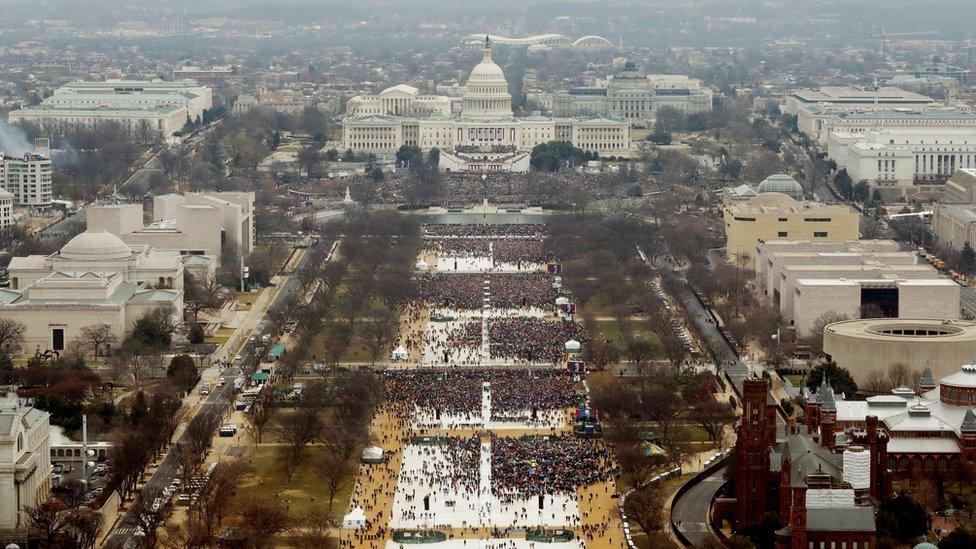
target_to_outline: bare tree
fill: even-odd
[[[87,509],[77,509],[70,512],[66,518],[66,529],[68,534],[75,542],[75,547],[82,549],[94,549],[104,522],[104,516],[98,511]]]
[[[895,363],[890,365],[887,373],[890,385],[894,388],[895,387],[910,386],[912,374],[910,367],[903,363]]]
[[[237,512],[240,522],[240,526],[244,531],[247,538],[255,547],[266,547],[274,536],[287,528],[289,523],[289,516],[283,503],[277,498],[256,496],[244,500]]]
[[[333,515],[333,506],[336,495],[344,488],[351,483],[355,475],[356,469],[349,461],[343,460],[335,455],[328,453],[317,460],[315,470],[317,475],[322,479],[329,494],[328,514],[331,523]]]
[[[81,479],[69,479],[58,486],[56,490],[57,499],[61,501],[68,509],[76,509],[84,505],[87,492],[86,484]]]
[[[330,530],[333,523],[331,511],[327,514],[322,509],[312,508],[296,520],[297,537],[296,542],[298,547],[305,549],[337,549],[338,545],[336,539],[331,535]]]
[[[20,322],[11,318],[0,318],[0,349],[8,351],[18,348],[23,342],[24,338],[24,334],[26,327]]]
[[[665,439],[670,439],[674,433],[674,425],[678,418],[685,411],[685,403],[679,395],[661,386],[652,386],[641,394],[642,410],[644,416],[656,424],[659,436]]]
[[[145,535],[143,541],[144,547],[155,548],[158,542],[158,531],[169,515],[169,499],[162,497],[161,491],[152,489],[144,488],[135,501],[130,511],[134,521],[134,525],[140,528]]]
[[[863,384],[859,385],[860,388],[867,393],[877,394],[886,393],[895,387],[891,383],[889,376],[880,368],[869,371]]]
[[[660,486],[653,484],[649,484],[637,488],[628,495],[625,501],[624,507],[627,517],[637,522],[645,533],[650,536],[659,533],[664,527],[667,514],[664,495]]]
[[[721,441],[725,428],[733,423],[736,417],[734,411],[730,405],[726,403],[720,402],[712,398],[697,403],[691,411],[689,417],[690,421],[700,428],[707,434],[712,442],[718,445]]]
[[[44,540],[43,547],[56,547],[55,541],[65,532],[67,515],[63,512],[65,507],[56,500],[49,500],[33,507],[27,507],[25,511],[28,525],[34,536]]]
[[[193,322],[197,324],[200,314],[210,312],[220,308],[223,303],[225,294],[215,275],[212,274],[199,280],[188,274],[184,284],[184,297],[185,309],[191,313]]]
[[[111,347],[118,340],[109,324],[101,323],[88,326],[82,329],[79,335],[81,340],[92,346],[95,359],[100,356],[99,352],[103,346]]]
[[[305,410],[283,416],[277,420],[277,431],[279,438],[286,444],[281,447],[282,457],[281,467],[289,483],[295,471],[307,459],[308,445],[318,437],[322,430],[322,423],[314,410]]]
[[[365,346],[370,355],[372,363],[375,363],[377,359],[389,342],[395,338],[399,325],[399,319],[394,311],[387,309],[383,309],[380,313],[375,315],[362,324],[361,328],[365,341]]]
[[[272,388],[270,384],[266,384],[259,393],[257,398],[246,414],[249,424],[249,429],[256,444],[260,444],[263,439],[264,432],[274,414],[275,408],[279,393]]]
[[[234,512],[234,496],[241,479],[250,471],[250,467],[244,462],[239,460],[219,462],[208,482],[198,493],[197,498],[189,509],[189,517],[195,521],[199,537],[204,537],[209,541],[217,534],[217,530],[223,521]]]

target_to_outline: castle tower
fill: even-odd
[[[976,459],[976,415],[971,408],[967,410],[960,428],[960,443],[963,456],[962,461],[968,463]]]
[[[735,477],[736,499],[736,520],[738,528],[760,523],[767,508],[770,478],[769,473],[771,443],[769,439],[770,417],[767,411],[768,382],[762,378],[744,379],[743,386],[743,414],[738,430],[735,450],[737,468]],[[775,422],[772,427],[775,436]]]

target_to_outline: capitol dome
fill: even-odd
[[[802,201],[804,197],[803,188],[794,178],[787,174],[773,174],[768,177],[759,184],[757,190],[759,194],[774,192],[785,194],[798,201]]]
[[[491,50],[488,48],[482,61],[473,68],[469,76],[469,85],[473,83],[484,84],[503,84],[507,87],[507,81],[503,71],[500,66],[496,64],[491,56]]]
[[[117,236],[104,230],[90,230],[73,237],[60,251],[60,257],[66,259],[97,261],[102,260],[125,259],[131,255],[131,248]]]
[[[508,84],[503,71],[493,60],[490,45],[486,39],[483,60],[474,67],[468,78],[462,100],[462,116],[469,118],[488,118],[492,119],[513,117],[510,93],[508,91]]]

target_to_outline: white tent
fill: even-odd
[[[560,305],[568,305],[570,302],[568,298],[564,297],[560,297],[556,298],[555,303],[557,306]]]
[[[565,343],[564,347],[566,352],[571,353],[575,353],[580,351],[581,347],[581,343],[575,339],[571,339]]]
[[[415,267],[416,268],[422,270],[428,270],[429,266],[425,260],[421,259],[416,262]]]
[[[362,508],[356,507],[351,512],[344,516],[343,521],[343,528],[350,529],[358,529],[365,526],[366,517]]]
[[[405,347],[400,346],[391,352],[390,359],[394,361],[405,360],[409,358],[409,353]]]
[[[383,461],[384,451],[381,447],[375,446],[369,446],[363,450],[361,458],[364,463],[380,463]]]

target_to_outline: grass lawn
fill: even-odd
[[[219,329],[213,334],[205,337],[205,343],[213,343],[222,344],[227,342],[234,333],[236,329],[223,327]]]
[[[678,425],[676,429],[684,436],[680,439],[690,442],[710,442],[708,435],[698,427],[693,425]]]
[[[236,303],[235,310],[240,311],[246,311],[250,309],[260,294],[260,292],[233,292],[232,297]]]
[[[789,380],[792,385],[796,387],[800,387],[803,385],[805,376],[801,375],[785,375],[785,379]]]
[[[638,338],[648,341],[655,347],[654,357],[657,358],[663,357],[663,352],[659,339],[644,321],[626,321],[625,324],[629,331],[636,334]],[[626,350],[626,344],[623,337],[620,324],[615,320],[599,320],[597,323],[605,339],[613,339],[613,347],[623,354]]]
[[[372,358],[369,354],[363,347],[361,340],[358,335],[354,335],[351,343],[347,351],[339,361],[343,363],[356,363],[371,362]],[[312,344],[312,354],[319,359],[323,359],[325,357],[323,344],[326,333],[319,332],[313,339]],[[382,360],[386,351],[378,356],[376,360]]]
[[[285,501],[292,516],[299,516],[314,508],[325,510],[328,505],[328,491],[323,480],[316,474],[314,463],[327,452],[324,446],[309,446],[308,458],[304,464],[297,468],[290,483],[286,483],[286,479],[280,467],[280,459],[277,446],[257,446],[251,458],[254,473],[242,482],[239,492],[243,494],[260,494],[275,498],[277,493]],[[346,484],[333,501],[333,514],[336,520],[340,522],[347,509],[354,483],[355,475]]]

